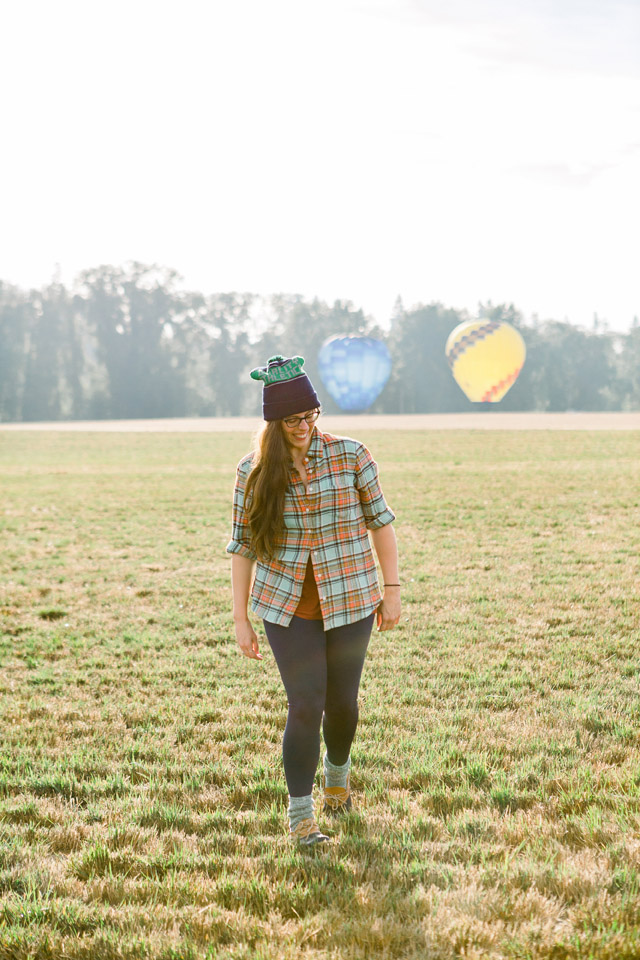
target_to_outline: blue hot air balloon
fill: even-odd
[[[369,337],[339,335],[331,337],[322,344],[318,356],[318,367],[321,378],[327,390],[343,411],[358,412],[367,409],[376,399],[386,383],[390,373],[392,364],[388,349],[383,342]]]

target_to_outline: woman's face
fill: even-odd
[[[309,423],[304,419],[300,419],[312,414],[315,410],[307,410],[286,418],[282,421],[285,438],[290,447],[296,452],[306,452],[310,443],[315,423]],[[293,421],[292,425],[289,424]]]

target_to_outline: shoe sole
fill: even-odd
[[[340,817],[352,812],[353,812],[353,804],[346,805],[336,808],[328,805],[324,805],[321,810],[321,814],[330,817]]]
[[[316,847],[325,845],[325,844],[330,842],[330,837],[323,837],[322,839],[314,840],[310,842],[306,843],[299,841],[297,843],[297,848],[303,850],[312,849]]]

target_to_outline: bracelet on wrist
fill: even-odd
[[[401,586],[401,584],[389,584],[385,583],[382,585],[387,586]]]

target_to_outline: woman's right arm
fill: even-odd
[[[253,574],[256,561],[237,553],[231,555],[231,568],[233,603],[233,614],[237,642],[244,655],[250,658],[259,660],[263,659],[259,652],[258,639],[249,619],[248,612],[248,605]]]

